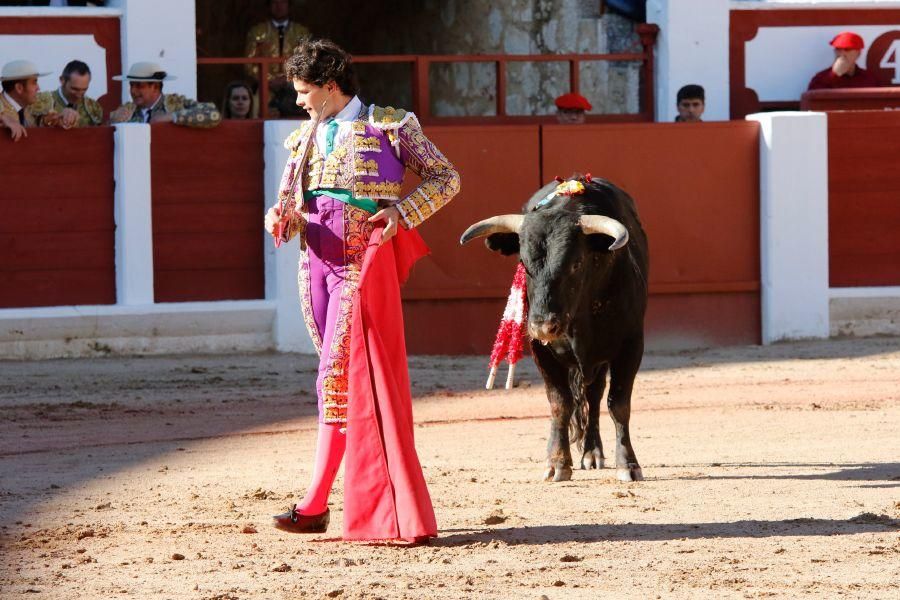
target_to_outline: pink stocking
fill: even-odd
[[[340,431],[343,425],[319,423],[319,427],[314,469],[311,483],[303,500],[295,507],[300,514],[313,515],[323,513],[327,507],[328,499],[335,478],[343,457],[346,445],[346,434]]]

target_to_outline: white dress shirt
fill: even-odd
[[[351,133],[352,122],[355,121],[362,109],[362,103],[358,96],[354,96],[348,104],[338,113],[333,118],[338,124],[338,129],[335,136],[333,149],[339,147],[347,138]],[[316,131],[315,139],[316,147],[323,156],[325,150],[328,124],[332,119],[322,120]]]

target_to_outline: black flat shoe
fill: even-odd
[[[325,512],[315,515],[305,515],[298,512],[294,503],[289,512],[273,516],[275,527],[281,530],[296,533],[325,533],[330,521],[330,509],[326,508]]]

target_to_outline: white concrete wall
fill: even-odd
[[[825,113],[776,112],[748,115],[747,119],[760,122],[760,225],[762,304],[762,339],[764,344],[790,339],[825,338],[829,336],[827,121]]]
[[[110,0],[109,6],[122,9],[122,68],[125,73],[131,64],[142,61],[155,61],[178,80],[165,82],[165,92],[178,93],[196,99],[197,92],[196,13],[194,0]],[[123,88],[123,101],[129,101],[130,97],[127,84]]]
[[[59,87],[59,77],[65,65],[73,59],[82,60],[88,64],[92,72],[92,82],[87,95],[98,99],[107,93],[106,50],[98,45],[93,36],[85,34],[62,35],[46,34],[34,35],[23,32],[18,34],[0,34],[0,64],[19,59],[29,60],[36,64],[41,71],[51,73],[38,79],[42,91],[51,91]],[[0,19],[8,17],[29,17],[37,20],[48,17],[121,17],[121,11],[117,9],[26,7],[0,7]]]
[[[274,325],[274,337],[276,350],[315,353],[315,348],[308,334],[299,305],[299,292],[297,275],[299,248],[296,238],[276,249],[270,236],[265,236],[265,261],[266,299],[274,302],[276,313]],[[266,121],[264,129],[264,159],[265,163],[264,186],[266,199],[265,210],[275,204],[282,175],[289,153],[283,144],[287,136],[299,126],[299,122],[291,121]],[[263,214],[260,214],[260,226],[262,226]]]
[[[115,247],[117,303],[127,305],[145,305],[154,303],[154,285],[152,219],[151,158],[150,154],[151,125],[128,123],[115,125],[115,151],[114,166],[115,188],[115,218],[116,228]]]
[[[729,4],[724,0],[647,0],[647,21],[659,25],[660,29],[656,50],[655,97],[657,121],[670,122],[677,116],[676,97],[678,89],[687,84],[698,84],[704,87],[706,94],[706,108],[704,116],[705,121],[728,120],[730,115],[729,93]]]

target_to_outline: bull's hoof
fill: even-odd
[[[581,462],[581,469],[603,469],[605,465],[605,460],[601,450],[598,448],[584,452]]]
[[[544,481],[553,482],[569,481],[572,477],[572,471],[571,467],[558,467],[551,466],[546,469],[543,478]]]
[[[644,479],[642,473],[641,467],[636,464],[632,464],[625,467],[619,467],[617,470],[617,478],[619,481],[626,482],[642,481]]]

